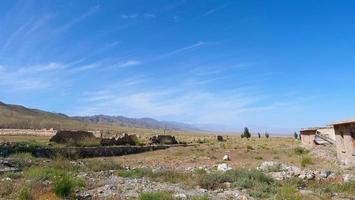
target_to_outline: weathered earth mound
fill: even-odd
[[[92,132],[82,131],[58,131],[50,140],[50,142],[53,142],[61,144],[79,143],[85,141],[95,140],[97,139]]]
[[[125,133],[121,136],[116,138],[107,139],[105,138],[101,139],[101,145],[105,146],[122,145],[137,145],[139,143],[138,138],[136,135],[129,135]]]
[[[154,136],[149,139],[150,144],[178,144],[178,143],[175,137],[170,135],[156,135],[158,136]]]

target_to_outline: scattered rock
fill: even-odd
[[[343,181],[346,183],[351,181],[355,181],[355,175],[351,174],[344,174],[343,177]]]
[[[187,196],[185,194],[181,193],[180,194],[176,194],[172,196],[175,198],[180,199],[187,199]]]
[[[233,168],[231,168],[225,163],[221,164],[220,163],[217,167],[217,170],[220,171],[225,172],[232,169]]]
[[[15,172],[19,172],[20,170],[20,169],[14,166],[10,161],[6,160],[0,160],[0,174],[2,173]]]
[[[320,176],[322,178],[327,178],[333,173],[331,171],[327,170],[323,171],[321,171]]]
[[[228,155],[224,155],[223,160],[226,161],[230,161],[230,157]]]

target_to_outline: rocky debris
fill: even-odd
[[[230,161],[230,157],[228,155],[224,155],[223,160],[226,161]]]
[[[343,181],[346,183],[351,181],[355,181],[355,175],[351,174],[344,174],[343,177]]]
[[[98,140],[98,138],[96,138],[92,132],[82,131],[58,131],[50,140],[50,142],[53,142],[61,144],[76,143],[77,143],[89,140]]]
[[[20,169],[16,167],[7,160],[0,160],[0,173],[15,172],[19,172],[20,170]]]
[[[324,179],[330,178],[334,178],[335,174],[328,170],[320,171],[322,172],[303,169],[301,169],[295,166],[291,166],[277,162],[273,161],[267,161],[263,163],[256,169],[268,173],[269,175],[277,180],[283,180],[295,177],[305,180]]]
[[[223,142],[224,140],[223,136],[219,135],[217,137],[217,141]]]
[[[156,135],[158,136],[154,136],[150,138],[149,139],[149,143],[152,144],[178,144],[178,143],[175,137],[170,135]]]
[[[120,136],[115,138],[114,137],[110,139],[106,138],[102,138],[100,142],[101,144],[101,145],[105,146],[122,145],[137,145],[138,141],[138,137],[135,135],[129,135],[126,133],[125,133]]]
[[[309,154],[317,158],[324,160],[326,160],[332,163],[336,163],[338,162],[337,160],[336,153],[335,149],[331,146],[316,145],[316,146],[312,148]]]
[[[217,166],[217,170],[220,171],[225,172],[230,170],[233,168],[229,167],[226,163],[222,163],[224,164],[220,164]]]
[[[328,178],[332,173],[331,171],[327,170],[323,170],[322,172],[321,170],[320,177],[324,178]]]
[[[98,172],[96,173],[79,173],[80,177],[86,179],[88,183],[92,183],[92,189],[85,191],[76,191],[77,199],[87,200],[92,199],[129,199],[137,197],[140,193],[145,192],[167,191],[172,193],[175,198],[182,199],[187,199],[191,197],[202,196],[207,195],[209,199],[214,200],[241,199],[239,200],[250,200],[254,199],[248,196],[246,192],[236,189],[230,189],[211,191],[199,188],[187,189],[178,184],[153,182],[146,178],[133,179],[116,176],[111,173]]]

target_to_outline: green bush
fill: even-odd
[[[153,192],[149,193],[143,193],[139,194],[138,200],[174,200],[174,199],[171,193],[165,192]]]
[[[256,156],[255,159],[258,160],[263,160],[263,157],[259,156]]]
[[[262,196],[268,196],[274,190],[275,184],[274,180],[261,172],[256,170],[236,169],[238,170],[231,170],[224,173],[220,172],[216,172],[199,177],[198,184],[203,188],[211,190],[217,189],[223,187],[223,183],[228,182],[232,183],[232,186],[245,189],[251,189],[251,191],[258,191],[264,194]]]
[[[31,200],[32,198],[31,194],[28,188],[27,187],[23,187],[18,193],[17,199],[20,200]]]
[[[297,147],[293,149],[294,154],[299,155],[303,155],[308,153],[309,151],[301,147]]]
[[[296,188],[287,186],[283,186],[278,189],[274,199],[277,200],[302,200],[302,197]]]
[[[153,176],[153,174],[152,170],[148,169],[138,168],[134,169],[128,170],[119,170],[118,173],[119,176],[129,178],[136,178],[149,177]]]
[[[91,160],[87,162],[86,161],[85,166],[89,169],[87,170],[96,172],[100,171],[117,170],[119,170],[123,168],[118,164],[115,162],[111,160],[98,160]]]
[[[49,180],[53,180],[55,177],[64,175],[65,173],[65,171],[61,169],[57,169],[48,167],[32,167],[24,171],[24,173],[25,177],[32,178],[34,178],[41,181]]]
[[[302,156],[300,162],[300,163],[302,167],[306,167],[306,165],[314,163],[312,162],[312,158],[309,156]]]
[[[197,196],[189,198],[187,199],[192,200],[208,200],[208,198],[209,200],[208,195],[204,195],[202,196]]]
[[[68,197],[72,192],[75,187],[79,186],[83,186],[83,182],[81,180],[73,178],[71,178],[68,174],[64,174],[64,175],[56,177],[54,180],[53,187],[53,191],[57,196],[62,197]]]

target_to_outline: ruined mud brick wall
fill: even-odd
[[[322,135],[327,136],[331,139],[335,140],[334,141],[336,140],[335,131],[333,127],[322,127],[324,128],[320,128],[316,131],[318,132]]]
[[[348,121],[336,123],[334,125],[335,132],[336,138],[336,142],[337,156],[339,161],[343,164],[351,166],[355,166],[355,120],[351,121]]]
[[[56,130],[48,129],[50,130],[44,129],[37,130],[33,129],[0,129],[0,136],[3,135],[11,135],[18,136],[16,135],[31,136],[44,136],[51,137],[55,135],[57,131]]]
[[[302,145],[303,145],[308,148],[314,147],[315,145],[314,141],[316,132],[317,132],[317,128],[311,128],[307,129],[303,129],[300,131],[301,135],[301,139]]]

